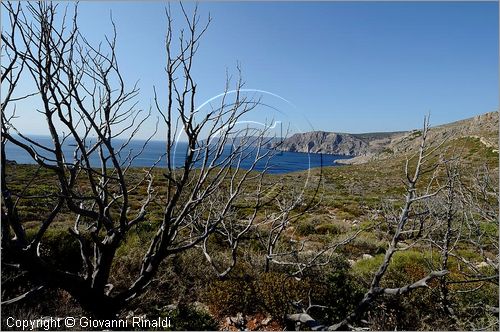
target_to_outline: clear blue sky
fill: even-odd
[[[225,69],[234,70],[237,60],[241,63],[247,87],[268,91],[279,95],[296,105],[289,118],[302,130],[319,130],[345,132],[364,132],[405,130],[419,127],[425,114],[430,111],[432,124],[441,124],[499,109],[498,33],[498,2],[444,2],[382,3],[296,2],[200,3],[202,18],[211,13],[213,21],[201,45],[196,64],[196,71],[199,88],[199,104],[224,90]],[[112,31],[109,16],[110,9],[118,29],[119,62],[128,83],[140,79],[142,108],[151,102],[153,84],[160,87],[165,85],[163,70],[165,58],[163,44],[165,29],[164,2],[81,2],[79,14],[81,31],[96,41]],[[28,132],[40,133],[36,123],[22,123]],[[178,4],[171,3],[176,22],[180,24],[180,10]],[[275,98],[274,102],[286,113],[289,106]]]

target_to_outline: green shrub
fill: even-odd
[[[291,301],[298,301],[307,299],[307,292],[310,287],[308,280],[298,280],[285,274],[271,272],[269,273],[261,273],[255,281],[255,289],[258,296],[261,308],[263,309],[274,318],[283,322],[287,314],[291,313],[293,309]]]
[[[412,283],[424,277],[429,272],[428,263],[430,261],[431,257],[418,251],[406,251],[396,252],[392,258],[388,269],[382,281],[382,286],[387,287],[397,287],[411,283]],[[385,254],[379,254],[370,259],[360,259],[353,267],[353,273],[367,283],[371,282],[371,280],[381,264]]]
[[[368,234],[360,234],[360,235],[340,249],[342,253],[349,257],[356,258],[361,256],[365,254],[375,255],[385,253],[386,242],[375,239],[372,235]]]
[[[258,273],[251,275],[241,269],[225,280],[218,280],[211,282],[204,292],[203,299],[208,305],[211,311],[218,317],[233,316],[239,313],[247,315],[263,312],[269,314],[275,319],[283,322],[286,315],[294,311],[291,301],[295,301],[306,300],[308,292],[311,286],[308,280],[298,280],[284,273],[278,272]]]
[[[320,317],[322,322],[330,324],[337,323],[346,317],[349,313],[353,311],[365,293],[365,289],[356,281],[349,272],[349,265],[344,258],[337,256],[334,260],[328,267],[327,272],[320,274],[318,280],[314,281],[314,288],[312,289],[311,296],[316,303],[327,307],[326,309],[320,308],[313,308],[310,313],[315,317]]]
[[[443,315],[438,310],[439,299],[438,294],[427,289],[418,289],[400,296],[382,296],[378,298],[367,313],[367,317],[370,324],[370,329],[392,330],[396,329],[415,330],[422,329],[429,320],[435,320],[437,316]],[[418,251],[404,251],[395,253],[393,256],[388,269],[381,282],[381,287],[401,287],[412,283],[424,277],[429,271],[429,262],[431,257]],[[370,259],[363,259],[357,262],[353,267],[353,273],[367,287],[383,261],[384,255],[380,254]]]
[[[309,221],[302,221],[298,223],[296,227],[296,231],[297,235],[302,236],[308,236],[315,233],[316,232],[314,224]]]
[[[257,308],[257,298],[252,277],[244,271],[240,270],[231,274],[231,277],[225,280],[215,280],[204,290],[203,298],[208,305],[210,309],[216,316],[221,317],[232,315],[239,312],[246,314],[252,314]]]
[[[341,233],[342,232],[342,228],[338,225],[333,223],[324,223],[326,224],[321,224],[315,227],[315,230],[317,234],[330,235],[337,235]]]

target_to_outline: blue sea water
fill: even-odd
[[[269,162],[267,173],[280,174],[305,170],[325,166],[336,166],[335,160],[351,158],[347,156],[323,154],[287,152],[272,151],[272,157]],[[165,152],[165,142],[161,141],[150,141],[142,153],[133,161],[132,166],[141,167],[149,167],[155,163]],[[15,161],[19,164],[34,164],[33,160],[23,149],[8,142],[6,145],[6,159]],[[179,142],[176,147],[176,152],[173,158],[173,164],[177,167],[181,167],[184,162],[187,143],[183,142]],[[132,140],[125,150],[123,150],[121,154],[124,159],[130,150],[132,155],[137,154],[142,148],[145,142],[141,140]],[[73,142],[68,142],[63,145],[63,151],[68,160],[72,160],[73,152],[75,148]],[[51,139],[47,136],[31,136],[35,141],[49,147],[53,146]],[[242,160],[240,167],[247,169],[251,166],[255,155],[251,155]],[[90,160],[92,165],[99,166],[98,153],[92,153]],[[265,162],[264,160],[254,168],[258,171],[265,169]],[[117,139],[113,143],[115,149],[126,141]],[[162,160],[156,167],[166,167],[166,158],[162,158]],[[222,156],[223,159],[230,152],[228,147]],[[42,150],[36,149],[42,156],[47,154]]]

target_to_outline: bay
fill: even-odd
[[[302,171],[312,168],[327,166],[339,166],[335,162],[335,160],[351,158],[350,156],[308,153],[274,151],[263,149],[262,153],[269,152],[272,156],[268,165],[268,173],[275,174],[280,174],[298,171]],[[133,161],[132,166],[137,167],[149,167],[155,163],[165,152],[165,141],[150,141],[140,155]],[[34,164],[35,162],[26,151],[10,142],[6,143],[6,158],[19,164]],[[187,146],[187,142],[178,142],[173,157],[173,164],[177,167],[182,167],[184,163]],[[128,154],[134,155],[139,153],[144,145],[145,141],[141,140],[132,140],[126,148],[122,150],[120,155],[124,160]],[[63,145],[63,152],[68,160],[71,160],[75,146],[74,142],[68,141]],[[51,138],[47,136],[29,136],[39,143],[49,147],[53,146]],[[247,170],[252,164],[255,158],[255,153],[249,155],[242,159],[240,167]],[[93,166],[99,166],[99,157],[97,153],[93,153],[90,158],[90,161]],[[255,170],[261,171],[267,166],[264,159],[256,165]],[[126,141],[123,139],[115,139],[113,145],[116,150]],[[163,157],[156,167],[166,167],[166,158]],[[230,147],[225,148],[221,158],[226,157],[230,152]],[[36,148],[37,152],[43,156],[48,154],[42,149]]]

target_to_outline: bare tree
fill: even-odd
[[[393,257],[396,252],[410,248],[414,246],[425,237],[428,232],[432,231],[434,225],[423,225],[428,215],[428,211],[419,211],[420,204],[436,196],[442,188],[436,180],[437,170],[440,163],[435,163],[428,165],[428,160],[433,156],[440,145],[430,148],[426,143],[429,130],[429,120],[425,118],[419,149],[417,155],[407,159],[405,167],[405,201],[399,212],[394,214],[387,214],[391,232],[391,239],[382,261],[375,273],[368,289],[364,296],[353,311],[341,321],[331,326],[322,325],[305,312],[298,314],[288,315],[288,320],[299,322],[306,325],[315,330],[339,330],[352,329],[376,299],[383,295],[398,295],[408,293],[417,288],[428,287],[428,282],[433,279],[442,277],[449,273],[446,269],[432,271],[425,277],[410,284],[395,288],[381,287],[381,281],[387,272]],[[400,242],[404,239],[413,240],[413,244],[401,246]],[[412,159],[416,159],[413,171],[409,168]],[[423,186],[419,184],[425,175],[427,184]]]
[[[167,76],[166,105],[162,106],[161,97],[155,89],[155,106],[166,126],[166,151],[151,167],[144,169],[142,176],[134,183],[127,177],[134,162],[154,135],[155,130],[138,151],[130,148],[130,144],[152,112],[137,109],[138,88],[134,86],[128,90],[117,61],[116,46],[116,27],[112,21],[114,34],[103,45],[93,46],[81,33],[78,26],[76,5],[69,21],[67,10],[51,2],[18,4],[2,3],[11,20],[11,30],[2,32],[3,51],[12,63],[2,71],[2,84],[8,84],[8,91],[13,91],[19,79],[32,79],[42,108],[38,110],[43,116],[53,144],[44,144],[25,135],[16,126],[15,116],[8,115],[7,105],[16,100],[8,95],[2,104],[2,139],[24,150],[41,169],[48,170],[55,176],[57,185],[54,191],[43,196],[52,202],[51,213],[40,218],[34,237],[27,236],[24,222],[16,211],[16,204],[21,200],[34,200],[40,198],[9,190],[4,141],[2,141],[2,196],[3,200],[2,247],[3,262],[11,262],[30,274],[39,285],[62,289],[70,293],[83,308],[97,317],[113,317],[132,299],[143,293],[166,258],[202,245],[208,259],[207,238],[215,233],[226,236],[232,248],[236,248],[241,237],[252,227],[264,190],[262,182],[271,152],[262,148],[266,143],[269,127],[256,128],[242,127],[240,123],[244,116],[261,104],[259,100],[242,95],[243,81],[239,77],[233,92],[228,78],[225,92],[219,105],[204,113],[196,104],[197,85],[192,74],[193,64],[200,40],[207,29],[211,19],[201,27],[197,7],[190,16],[181,4],[187,30],[182,30],[175,44],[170,8],[166,11],[167,19],[166,51],[167,55],[166,72]],[[164,207],[162,220],[155,220],[156,232],[149,240],[149,244],[134,281],[124,289],[114,289],[110,281],[117,250],[122,246],[130,230],[151,218],[148,214],[152,202]],[[81,270],[75,273],[55,266],[47,261],[40,250],[46,232],[63,209],[75,216],[70,232],[80,246]],[[147,189],[139,208],[131,209],[130,194],[139,187]],[[160,163],[165,163],[161,174],[166,180],[166,188],[158,187],[153,180],[158,173],[153,168]],[[183,151],[176,151],[177,137],[182,134],[187,137],[187,148]],[[183,155],[182,165],[175,165],[175,153]],[[236,217],[239,210],[252,211],[247,217]],[[24,188],[29,188],[33,183],[27,178]],[[23,297],[3,301],[10,304]],[[72,144],[74,148],[70,155],[66,149]],[[256,171],[258,165],[264,165],[260,171]],[[165,190],[164,197],[156,193]],[[30,116],[20,112],[19,117]]]
[[[429,287],[429,280],[438,279],[439,302],[443,313],[453,322],[457,323],[464,311],[487,312],[494,316],[498,314],[498,307],[485,303],[473,303],[467,307],[458,307],[455,302],[461,295],[477,291],[486,284],[491,284],[498,288],[498,201],[498,185],[495,177],[489,168],[485,166],[475,172],[465,172],[462,166],[463,160],[457,157],[445,158],[446,153],[441,149],[442,143],[431,147],[427,142],[430,126],[426,117],[417,156],[407,159],[405,170],[405,202],[397,211],[386,206],[384,213],[391,239],[382,261],[375,273],[367,291],[355,310],[341,321],[330,326],[322,324],[309,315],[307,310],[287,316],[289,321],[305,325],[314,330],[334,330],[357,329],[356,324],[360,322],[367,311],[382,295],[390,296],[406,294],[416,289]],[[438,263],[432,259],[428,260],[429,273],[424,277],[411,283],[394,288],[383,287],[381,284],[395,254],[413,248],[427,250],[431,254],[437,250],[439,258]],[[476,253],[483,261],[467,259],[461,251],[466,248]],[[491,325],[478,327],[489,329],[498,325],[498,316]],[[416,159],[413,171],[410,170],[412,159]],[[469,327],[478,328],[473,322]],[[457,289],[458,284],[464,285]]]
[[[382,279],[386,273],[393,257],[397,251],[408,249],[411,245],[402,248],[398,245],[404,236],[417,240],[422,237],[423,222],[412,223],[411,220],[416,217],[421,220],[418,213],[415,213],[414,205],[426,200],[430,199],[437,195],[441,189],[436,182],[436,170],[440,164],[436,163],[428,165],[427,161],[439,147],[430,148],[426,143],[429,130],[429,121],[427,116],[424,121],[420,145],[416,159],[415,169],[411,173],[410,166],[410,159],[407,159],[405,168],[406,184],[406,189],[405,202],[398,216],[395,229],[390,242],[383,259],[372,280],[369,288],[355,310],[347,317],[342,321],[328,328],[334,330],[349,328],[355,322],[361,319],[361,316],[378,297],[384,294],[389,295],[395,295],[404,294],[418,288],[428,287],[428,282],[432,279],[442,277],[448,273],[446,269],[440,270],[432,271],[425,277],[410,284],[395,288],[380,287]],[[423,193],[419,193],[417,185],[424,175],[431,175],[423,189]]]
[[[445,163],[445,177],[444,190],[433,200],[429,203],[432,216],[440,226],[437,232],[430,233],[426,240],[430,245],[430,251],[437,250],[440,256],[440,269],[447,269],[457,266],[458,272],[444,276],[440,280],[439,287],[440,301],[444,314],[450,318],[454,324],[458,324],[463,312],[470,311],[483,311],[494,315],[498,313],[498,307],[485,303],[473,303],[471,307],[463,304],[460,308],[455,305],[456,299],[465,294],[475,292],[487,284],[498,287],[498,242],[494,235],[498,233],[491,230],[498,230],[498,194],[495,182],[488,167],[484,166],[470,174],[465,174],[460,158],[452,158]],[[481,261],[467,259],[460,250],[468,250],[481,257]],[[471,325],[474,329],[479,327]],[[495,323],[498,324],[498,316]],[[478,328],[490,328],[482,326]]]

